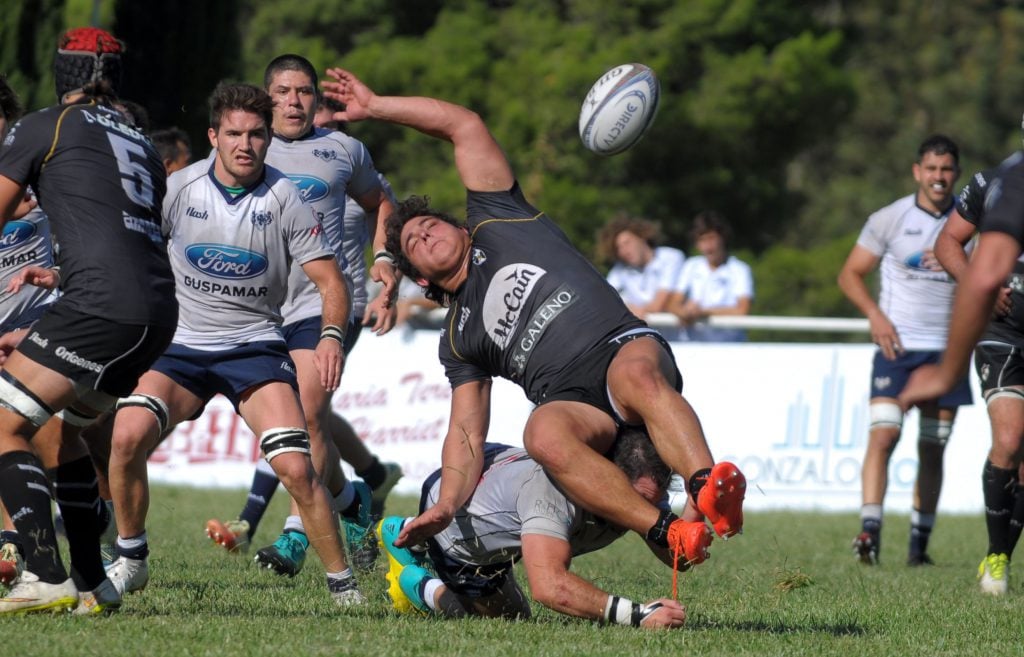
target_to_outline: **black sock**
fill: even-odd
[[[24,559],[25,553],[20,537],[17,531],[9,530],[0,530],[0,545],[7,543],[13,544],[16,548],[19,555]]]
[[[71,560],[71,573],[77,587],[83,591],[93,590],[103,582],[106,577],[99,546],[100,537],[108,522],[108,512],[99,495],[97,476],[91,459],[87,455],[77,460],[59,465],[52,473],[55,487],[56,499],[64,521]]]
[[[988,554],[1010,554],[1011,547],[1010,534],[1010,519],[1015,503],[1014,496],[1017,480],[1017,469],[1003,469],[995,466],[987,459],[983,469],[983,489],[989,544]]]
[[[254,535],[259,524],[269,505],[271,500],[279,485],[279,479],[273,474],[257,469],[254,474],[252,482],[245,505],[239,517],[249,523],[249,539]]]
[[[13,451],[0,455],[0,496],[26,548],[25,560],[27,570],[38,576],[41,581],[54,584],[63,582],[69,577],[61,561],[51,514],[52,501],[49,484],[39,459],[28,451]]]
[[[933,529],[932,525],[911,522],[911,526],[909,546],[909,555],[914,556],[926,555],[929,539]],[[915,508],[915,513],[920,514]],[[934,514],[928,517],[934,518]]]
[[[663,548],[668,548],[668,530],[670,525],[679,518],[675,514],[668,510],[662,509],[660,513],[658,520],[647,532],[646,539]]]
[[[1014,498],[1014,507],[1011,516],[1009,531],[1009,556],[1015,548],[1018,541],[1024,528],[1024,486],[1018,481],[1015,491]]]
[[[364,470],[355,472],[372,490],[378,488],[384,481],[387,475],[387,471],[376,456],[373,456],[371,464]]]

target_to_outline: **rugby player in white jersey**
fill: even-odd
[[[918,190],[871,214],[839,275],[837,284],[869,320],[872,339],[879,346],[874,356],[870,398],[870,434],[862,469],[862,529],[852,544],[855,555],[864,564],[877,564],[889,459],[900,436],[904,413],[897,399],[915,369],[939,361],[945,348],[955,283],[934,256],[934,244],[954,207],[953,186],[959,174],[958,147],[949,138],[937,134],[922,142],[913,171]],[[931,564],[926,548],[934,523],[942,481],[944,452],[958,407],[972,402],[968,379],[963,376],[951,391],[935,399],[920,401],[920,428],[917,442],[919,463],[915,486],[907,562],[911,566]],[[877,302],[869,291],[866,277],[881,265],[881,290]]]
[[[327,391],[337,388],[343,363],[342,343],[349,310],[348,291],[336,259],[310,206],[303,201],[298,189],[282,172],[263,164],[271,136],[273,102],[264,90],[245,84],[221,85],[212,93],[209,136],[216,155],[173,174],[164,206],[164,227],[182,311],[173,343],[128,397],[119,402],[113,433],[110,478],[118,525],[117,558],[107,573],[120,592],[140,590],[148,584],[148,545],[144,526],[149,503],[146,456],[177,423],[199,415],[208,399],[218,392],[228,397],[259,440],[265,458],[297,503],[299,512],[327,572],[327,584],[333,598],[342,605],[364,602],[344,555],[331,498],[317,476],[310,457],[310,441],[299,400],[295,370],[282,336],[279,310],[286,294],[289,265],[297,261],[321,293],[323,326],[312,358],[321,384]]]
[[[297,185],[304,198],[313,207],[328,243],[346,271],[363,263],[346,263],[344,218],[349,197],[373,218],[375,244],[383,250],[383,223],[394,207],[364,144],[339,131],[313,127],[319,89],[317,75],[311,63],[300,55],[284,54],[271,61],[265,69],[264,86],[274,101],[273,138],[267,154],[266,163],[282,171]],[[372,491],[367,483],[346,481],[329,428],[331,392],[322,386],[313,360],[321,328],[321,301],[318,289],[296,262],[289,273],[288,293],[282,308],[284,337],[297,370],[300,396],[313,449],[313,462],[341,512],[351,560],[356,567],[369,569],[376,557],[376,545],[370,533]],[[238,520],[225,522],[214,519],[207,522],[207,535],[231,551],[248,544],[266,501],[276,488],[277,480],[262,467],[256,474],[248,500]],[[294,504],[283,531],[274,544],[256,551],[256,562],[283,575],[294,576],[301,569],[309,542],[300,516]],[[389,308],[395,277],[392,264],[382,259],[375,263],[373,275],[386,283],[380,297]],[[346,354],[359,330],[351,321],[343,335]],[[379,313],[376,324],[384,331],[390,328],[390,314]]]
[[[568,499],[542,468],[523,448],[487,443],[484,450],[484,473],[471,499],[457,511],[454,521],[427,542],[426,554],[393,545],[406,519],[394,516],[381,520],[376,531],[389,558],[388,593],[400,614],[416,610],[448,617],[478,616],[528,619],[531,614],[529,600],[515,579],[514,566],[522,563],[533,599],[557,612],[577,617],[650,629],[683,627],[687,611],[675,600],[663,598],[640,604],[608,593],[570,570],[572,558],[601,549],[624,535],[627,531],[589,513]],[[607,457],[626,475],[636,492],[653,505],[664,501],[671,469],[661,460],[642,426],[622,428]],[[421,511],[431,506],[439,499],[441,471],[437,471],[427,478],[420,501]],[[670,567],[674,564],[669,551],[647,540],[647,547]]]

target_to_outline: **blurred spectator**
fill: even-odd
[[[728,253],[728,243],[731,233],[730,225],[718,214],[710,211],[698,214],[693,221],[692,238],[700,255],[691,257],[685,262],[676,288],[678,292],[670,304],[670,311],[677,315],[687,330],[688,339],[699,341],[745,341],[746,335],[742,329],[712,327],[698,322],[715,315],[749,315],[754,290],[751,269],[747,264]]]
[[[651,313],[667,313],[685,260],[685,254],[678,249],[657,245],[661,237],[661,229],[658,223],[643,219],[621,215],[608,222],[598,234],[598,259],[604,263],[613,263],[606,279],[620,294],[630,311],[642,319]],[[669,339],[678,339],[681,335],[677,327],[655,327]]]

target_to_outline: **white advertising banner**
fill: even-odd
[[[684,394],[697,411],[716,459],[736,461],[748,478],[747,508],[852,511],[860,507],[860,470],[868,432],[868,393],[873,345],[717,344],[679,343],[673,346],[684,380]],[[423,479],[439,465],[441,444],[447,428],[450,390],[437,357],[438,332],[398,330],[379,338],[366,331],[347,363],[341,390],[333,398],[334,409],[349,420],[370,449],[382,460],[398,462],[406,474],[395,491],[416,495]],[[151,481],[201,486],[248,487],[259,451],[257,441],[223,397],[215,397],[198,420],[180,425],[150,457]],[[946,455],[945,484],[939,511],[981,512],[980,473],[991,438],[984,405],[961,408]],[[904,436],[892,457],[886,507],[897,512],[909,512],[916,469],[917,412],[910,412],[904,425]],[[522,445],[522,429],[532,407],[519,388],[505,380],[494,381],[490,440]]]

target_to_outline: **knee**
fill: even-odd
[[[143,415],[142,417],[132,417],[135,413],[127,413],[123,420],[119,417],[112,431],[110,455],[111,459],[123,462],[135,461],[140,459],[144,460],[151,445],[155,440],[157,433],[153,422]]]
[[[300,506],[310,495],[316,479],[309,456],[297,453],[284,453],[273,457],[270,464],[276,475],[289,493]]]
[[[549,434],[541,436],[541,432],[527,430],[524,435],[524,447],[532,458],[547,469],[556,472],[561,472],[567,469],[570,460],[568,450],[561,440]]]

